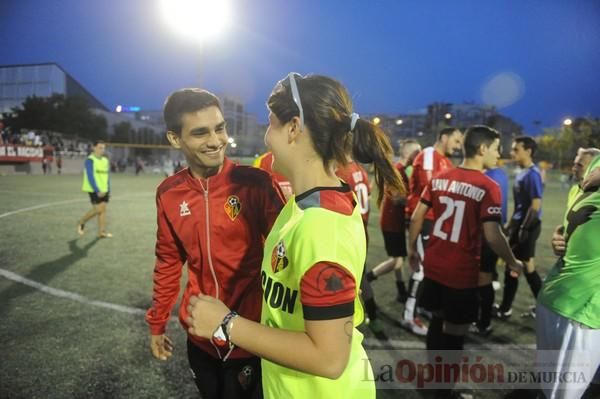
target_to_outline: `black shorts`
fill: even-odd
[[[94,192],[90,193],[88,193],[90,198],[91,203],[95,205],[104,202],[108,203],[110,194],[109,192],[106,193],[104,197],[100,197],[99,198],[98,193]]]
[[[237,359],[230,359],[224,362],[211,356],[195,345],[188,338],[187,343],[188,360],[194,381],[203,399],[262,399],[261,365],[260,358],[256,357]]]
[[[509,242],[514,254],[517,259],[526,262],[535,257],[535,251],[537,239],[539,238],[541,231],[541,222],[539,222],[534,226],[527,230],[527,235],[525,240],[521,241],[519,239],[519,223],[513,220],[509,228]]]
[[[393,257],[403,257],[407,256],[406,241],[406,236],[405,231],[401,232],[390,232],[382,231],[384,242],[386,252],[388,256]]]
[[[461,289],[451,288],[425,277],[422,282],[422,293],[420,299],[420,305],[432,312],[440,313],[443,320],[456,324],[468,324],[478,320],[479,302],[478,287]]]
[[[496,273],[496,268],[497,262],[499,257],[490,247],[484,239],[483,239],[481,255],[480,264],[480,272],[491,273],[493,274]]]

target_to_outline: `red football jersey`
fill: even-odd
[[[483,221],[497,221],[501,224],[501,192],[497,183],[479,171],[458,167],[440,173],[427,185],[420,201],[430,207],[434,215],[434,223],[425,252],[423,264],[425,276],[446,286],[459,289],[477,287],[483,234]]]
[[[405,227],[405,207],[404,203],[400,204],[395,204],[390,196],[385,195],[383,201],[380,214],[380,227],[383,232],[389,232],[400,233],[404,231]],[[408,187],[408,179],[406,175],[404,165],[399,161],[395,166],[398,170],[405,186]]]
[[[370,209],[369,206],[369,198],[371,191],[368,179],[368,175],[362,166],[355,162],[350,162],[345,167],[336,169],[336,175],[348,184],[357,197],[357,201],[359,206],[363,222],[366,226],[368,222]]]
[[[286,198],[288,198],[293,192],[290,181],[284,176],[278,173],[273,171],[272,167],[273,161],[273,155],[270,151],[263,154],[257,158],[254,162],[253,166],[257,167],[268,172],[272,175],[274,179],[279,185]]]
[[[409,193],[406,209],[406,215],[410,218],[416,207],[422,194],[424,189],[431,180],[434,177],[439,173],[450,168],[454,167],[450,159],[436,151],[433,147],[427,147],[417,155],[413,163],[413,171],[410,178]],[[431,210],[426,216],[427,219],[432,220],[434,215]]]

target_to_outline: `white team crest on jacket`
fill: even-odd
[[[184,201],[179,205],[180,207],[180,216],[186,216],[191,215],[191,211],[190,210],[187,202],[185,201]]]

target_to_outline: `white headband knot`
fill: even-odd
[[[351,115],[350,131],[354,131],[354,129],[356,125],[357,120],[360,118],[359,114],[358,114],[354,112]]]

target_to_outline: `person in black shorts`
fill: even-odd
[[[372,281],[385,274],[393,270],[395,272],[397,291],[397,301],[404,304],[409,296],[405,286],[403,276],[404,257],[406,257],[406,217],[405,212],[406,198],[390,193],[385,196],[381,209],[380,216],[380,224],[386,252],[389,258],[375,266],[366,275],[367,281]],[[408,185],[408,180],[412,172],[412,163],[417,154],[421,151],[421,146],[417,141],[408,139],[400,142],[400,159],[395,165],[407,187]]]
[[[82,186],[82,191],[88,192],[93,208],[84,215],[77,223],[77,232],[81,237],[85,232],[85,223],[96,216],[98,220],[98,238],[111,238],[113,234],[106,232],[106,210],[110,195],[110,168],[108,158],[104,156],[105,150],[105,143],[102,141],[96,141],[93,146],[93,151],[86,160],[84,166]]]
[[[517,175],[513,186],[514,212],[507,228],[510,244],[516,257],[525,263],[526,269],[524,275],[535,299],[542,286],[541,278],[535,269],[534,260],[536,243],[541,231],[541,224],[543,185],[540,171],[533,161],[537,146],[536,142],[530,137],[522,136],[514,140],[511,153],[521,170]],[[494,305],[493,315],[501,319],[506,319],[512,315],[512,306],[518,286],[518,277],[507,270],[505,274],[503,298],[500,305]],[[535,312],[530,314],[535,318]]]

